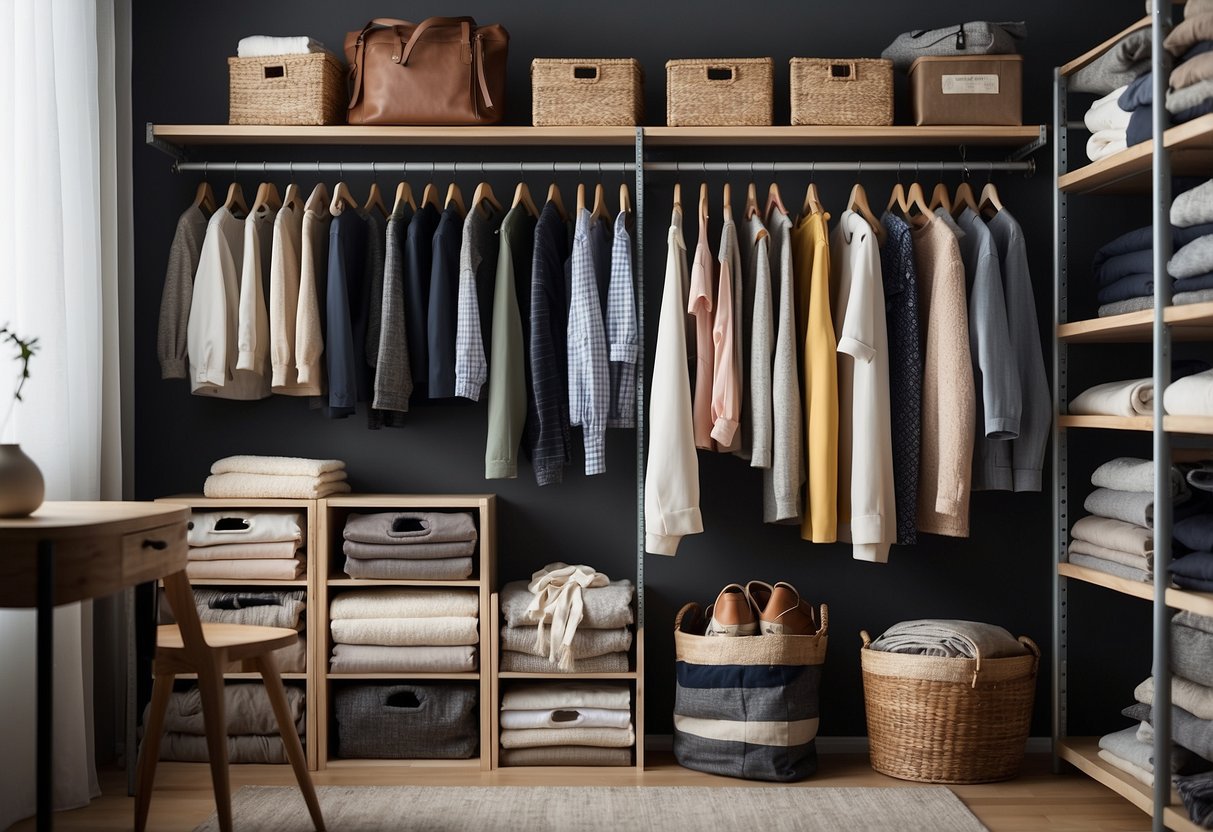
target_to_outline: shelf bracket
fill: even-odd
[[[1043,147],[1047,144],[1047,126],[1042,124],[1039,128],[1037,137],[1029,143],[1018,148],[1010,153],[1006,158],[1007,161],[1020,161],[1025,159],[1039,149]]]
[[[147,121],[145,129],[145,143],[180,162],[186,160],[186,152],[179,146],[159,138],[155,134],[155,124]]]

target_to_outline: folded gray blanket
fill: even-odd
[[[900,622],[889,628],[871,644],[871,650],[942,657],[955,657],[973,659],[986,659],[1024,655],[1028,649],[1006,630],[1000,626],[978,622],[959,620],[924,619]]]
[[[1088,568],[1133,581],[1148,582],[1152,581],[1152,572],[1104,558],[1082,553],[1074,549],[1072,544],[1068,553],[1068,560],[1071,564]]]
[[[1192,628],[1208,634],[1213,635],[1213,617],[1203,616],[1187,610],[1183,610],[1176,613],[1172,618],[1172,622],[1179,625]]]
[[[570,649],[574,659],[586,659],[613,653],[625,653],[631,649],[633,633],[627,628],[604,630],[578,629],[573,637]],[[537,640],[537,627],[525,625],[521,627],[503,627],[501,631],[501,644],[503,650],[526,653],[547,658],[550,654],[550,629],[544,629],[542,640]]]
[[[477,648],[473,646],[387,646],[335,644],[329,668],[332,673],[443,673],[472,672],[477,669]]]
[[[1107,548],[1079,539],[1074,539],[1069,543],[1068,552],[1070,556],[1079,555],[1102,559],[1131,568],[1144,571],[1147,575],[1148,579],[1152,579],[1152,569],[1153,559],[1152,554],[1144,556]]]
[[[204,622],[237,624],[276,627],[299,630],[303,628],[303,614],[306,607],[306,590],[279,591],[275,590],[259,591],[254,590],[244,591],[216,590],[196,587],[193,591],[199,617]],[[164,624],[176,623],[169,604],[162,589],[159,601],[159,623]]]
[[[1174,673],[1198,684],[1213,687],[1213,635],[1202,630],[1186,626],[1173,618],[1171,626],[1171,668]]]
[[[1145,528],[1117,520],[1090,515],[1075,522],[1071,529],[1072,539],[1085,541],[1106,549],[1113,549],[1140,557],[1153,558],[1153,532]]]
[[[288,762],[281,737],[277,735],[228,735],[227,740],[227,761],[232,764],[284,764]],[[170,732],[164,734],[161,740],[159,759],[163,761],[192,762],[208,762],[209,754],[205,736]]]
[[[1172,730],[1171,737],[1173,742],[1206,761],[1202,767],[1207,767],[1207,761],[1213,760],[1213,721],[1199,719],[1181,707],[1171,705]],[[1152,724],[1153,720],[1153,707],[1139,702],[1121,711],[1123,715],[1131,719]],[[1191,773],[1184,770],[1193,762],[1179,754],[1172,754],[1172,772]]]
[[[1133,81],[1136,77],[1150,68],[1151,52],[1150,28],[1148,26],[1130,33],[1116,43],[1112,48],[1078,71],[1069,80],[1069,91],[1104,95]]]
[[[279,728],[263,684],[231,682],[224,686],[224,711],[226,734],[231,735],[277,735]],[[171,693],[165,717],[164,730],[168,732],[205,736],[205,730],[200,693],[196,685],[186,690]],[[305,732],[304,701],[304,689],[296,685],[285,685],[288,706],[297,730],[302,736]],[[146,725],[147,712],[145,708],[144,721]]]
[[[503,650],[501,654],[500,666],[499,670],[507,672],[536,673],[624,673],[630,670],[628,654],[624,652],[607,654],[586,659],[574,659],[573,666],[569,671],[561,670],[558,664],[549,662],[547,655],[540,656],[515,651]]]
[[[1153,528],[1154,499],[1152,493],[1132,492],[1101,488],[1090,493],[1084,502],[1084,507],[1090,514],[1119,520],[1139,526]],[[1174,505],[1185,503],[1190,496],[1186,493],[1180,493],[1174,497]]]
[[[428,560],[415,560],[395,558],[367,560],[347,557],[345,564],[345,571],[350,577],[393,580],[466,580],[473,572],[473,561],[471,557]]]
[[[351,514],[345,525],[343,535],[345,540],[375,544],[443,543],[473,541],[477,539],[477,531],[471,514],[466,512],[449,513],[445,512],[394,511],[371,514]]]
[[[584,607],[583,616],[577,629],[616,629],[626,627],[634,622],[632,603],[635,588],[628,579],[612,581],[605,587],[588,588],[581,590]],[[528,581],[516,581],[505,584],[501,591],[500,600],[501,611],[508,627],[522,627],[538,625],[538,618],[534,615],[528,615],[526,611],[534,596],[528,589]]]
[[[1153,295],[1149,295],[1101,304],[1097,310],[1097,317],[1107,317],[1154,308],[1154,303]]]
[[[1150,493],[1154,492],[1154,468],[1152,460],[1147,460],[1129,457],[1120,457],[1108,461],[1098,467],[1091,476],[1091,484],[1097,488],[1105,488],[1122,491]],[[1183,478],[1177,468],[1172,467],[1171,472],[1172,495],[1177,494],[1185,490]]]
[[[346,557],[364,559],[440,559],[471,556],[476,552],[477,544],[476,540],[429,543],[425,542],[402,544],[379,544],[347,540],[343,542],[342,550]]]

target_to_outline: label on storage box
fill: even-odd
[[[946,95],[957,94],[999,94],[999,76],[995,74],[954,74],[941,76],[942,93]]]

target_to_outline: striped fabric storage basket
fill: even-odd
[[[818,688],[827,645],[828,611],[826,604],[820,607],[818,632],[813,635],[768,635],[741,637],[703,637],[705,622],[699,605],[692,603],[683,607],[675,620],[676,686],[673,751],[678,762],[685,767],[710,773],[749,779],[784,782],[804,779],[815,773],[817,766],[815,739],[818,727]]]

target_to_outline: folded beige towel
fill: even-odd
[[[330,605],[330,618],[334,620],[365,618],[477,617],[479,606],[477,591],[473,589],[417,588],[378,588],[373,590],[358,590],[342,592],[334,597]]]
[[[196,511],[191,513],[187,535],[187,542],[190,547],[207,547],[238,543],[242,544],[280,542],[293,542],[298,545],[303,543],[305,523],[302,512],[263,511],[236,509],[226,509],[218,511]]]
[[[605,748],[585,746],[549,746],[529,748],[500,749],[500,764],[506,767],[519,766],[548,766],[577,767],[586,766],[599,767],[632,765],[632,752],[630,748]]]
[[[549,728],[502,730],[500,737],[502,748],[528,748],[544,746],[584,746],[621,748],[630,747],[635,744],[635,733],[630,725],[626,728]]]
[[[234,473],[214,474],[208,477],[204,484],[204,495],[209,498],[229,498],[242,499],[265,498],[304,499],[319,499],[335,493],[346,493],[351,490],[343,470],[314,477],[304,477]]]
[[[304,558],[298,557],[290,559],[255,559],[233,560],[187,561],[186,570],[187,577],[193,579],[269,580],[294,580],[303,575],[305,568]]]
[[[1082,540],[1075,539],[1070,542],[1068,549],[1069,553],[1093,557],[1113,562],[1144,571],[1152,577],[1152,567],[1153,561],[1152,554],[1148,556],[1143,556],[1104,547]]]
[[[244,455],[235,455],[220,459],[213,463],[210,470],[212,474],[237,473],[313,477],[344,469],[345,462],[335,459],[318,459],[276,456]]]
[[[364,618],[335,620],[331,622],[333,641],[339,644],[350,644],[396,646],[445,646],[478,644],[478,620],[470,617],[431,617],[427,618]]]
[[[545,682],[538,684],[518,684],[507,688],[502,694],[502,710],[534,710],[573,707],[584,707],[617,710],[628,710],[631,704],[631,690],[624,684],[573,682]]]
[[[1144,557],[1153,557],[1153,530],[1119,520],[1091,515],[1076,521],[1071,530],[1071,536],[1076,540],[1083,540],[1098,546]]]
[[[1071,401],[1067,413],[1075,415],[1146,416],[1153,415],[1153,378],[1144,378],[1112,382],[1096,385],[1082,392]]]
[[[1173,704],[1187,711],[1202,720],[1213,720],[1213,689],[1173,674],[1171,695]],[[1137,701],[1147,705],[1152,705],[1154,700],[1154,681],[1152,675],[1136,687],[1134,694]]]
[[[428,560],[384,559],[371,560],[346,557],[345,571],[350,577],[386,580],[466,580],[473,573],[473,559],[469,557]]]
[[[586,659],[575,659],[571,670],[562,670],[557,663],[550,662],[546,656],[539,656],[528,653],[502,650],[500,671],[527,673],[546,673],[559,674],[568,672],[575,673],[624,673],[630,670],[628,654],[623,652],[604,655]]]
[[[1152,773],[1105,749],[1099,749],[1098,757],[1116,768],[1130,775],[1147,786],[1153,787],[1154,778]]]
[[[275,559],[284,559],[296,557],[299,552],[299,543],[292,541],[253,543],[233,543],[210,546],[191,547],[188,551],[188,559],[192,561],[207,560]]]
[[[473,646],[389,646],[336,644],[333,649],[330,666],[332,673],[443,673],[474,672],[477,668],[477,648]]]
[[[574,727],[587,728],[628,728],[631,724],[631,711],[626,709],[617,710],[594,708],[558,708],[539,710],[502,710],[500,717],[500,728],[512,730],[518,729],[549,728],[569,729]]]
[[[586,659],[613,653],[625,653],[630,650],[632,643],[632,632],[625,628],[609,630],[578,630],[569,643],[569,651],[574,659]],[[551,635],[550,631],[544,631],[538,641],[536,629],[528,626],[517,628],[507,626],[501,629],[501,641],[503,650],[527,653],[538,656],[551,657],[550,645]]]

